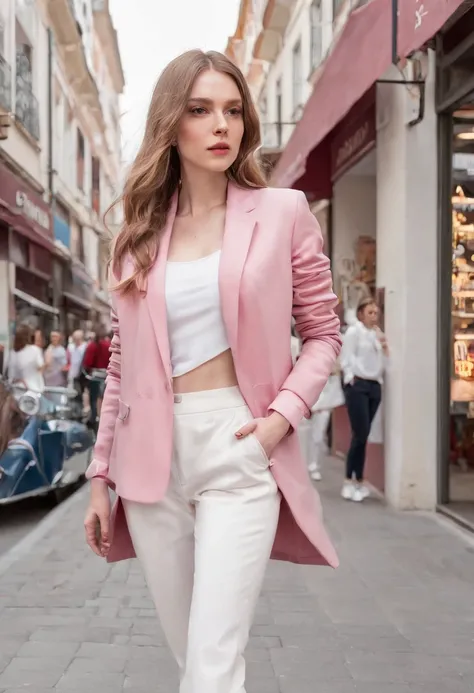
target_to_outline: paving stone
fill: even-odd
[[[474,541],[421,513],[396,513],[375,500],[360,505],[342,502],[339,496],[341,462],[328,459],[320,487],[331,536],[335,539],[341,560],[340,570],[275,562],[269,565],[246,652],[248,693],[472,693],[474,689]],[[110,566],[95,557],[84,544],[81,528],[86,496],[82,490],[54,530],[49,532],[24,556],[13,562],[0,578],[0,693],[27,690],[31,693],[69,693],[92,691],[103,693],[174,693],[178,687],[177,667],[169,650],[136,560]]]

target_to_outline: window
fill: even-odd
[[[33,66],[34,60],[34,53],[31,45],[28,43],[26,35],[18,21],[16,27],[16,90],[15,113],[17,119],[29,134],[36,140],[40,140],[39,111],[39,107],[38,102],[33,92],[34,72]]]
[[[303,103],[303,73],[302,58],[301,41],[299,40],[293,48],[292,64],[293,92],[293,112]]]
[[[76,164],[76,173],[77,181],[76,179],[77,186],[80,190],[84,191],[85,165],[85,143],[84,138],[80,130],[78,128],[77,133],[77,141]]]
[[[336,19],[338,13],[343,4],[344,4],[345,0],[333,0],[333,20]]]
[[[82,226],[78,224],[77,231],[77,246],[76,251],[77,253],[77,257],[82,264],[86,263],[85,262],[84,238],[84,231]]]
[[[277,146],[282,146],[282,119],[283,121],[282,113],[283,107],[282,98],[282,82],[280,77],[276,84],[276,122]]]
[[[91,159],[92,177],[92,185],[91,196],[92,208],[99,216],[101,212],[100,199],[100,160],[96,157],[93,156]]]
[[[314,70],[321,62],[322,58],[322,15],[321,0],[313,0],[310,9],[311,41],[311,65]]]
[[[0,56],[5,56],[5,20],[1,13],[0,14]]]

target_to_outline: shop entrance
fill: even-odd
[[[438,65],[439,159],[439,287],[438,336],[439,378],[438,499],[442,510],[451,514],[462,523],[474,526],[474,83],[472,69],[474,62],[474,12],[469,12],[460,23],[456,24],[438,39],[437,53]],[[461,43],[464,49],[460,55]]]

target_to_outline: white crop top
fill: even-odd
[[[222,316],[219,288],[219,267],[221,252],[217,251],[210,255],[194,261],[182,262],[168,262],[166,269],[166,301],[168,330],[173,378],[189,372],[229,349],[229,345]]]

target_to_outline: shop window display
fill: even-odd
[[[455,501],[474,500],[474,181],[461,183],[455,183],[452,198],[452,304],[451,319],[452,341],[451,395],[451,461],[450,499]],[[469,474],[469,482],[466,486],[467,474]]]

